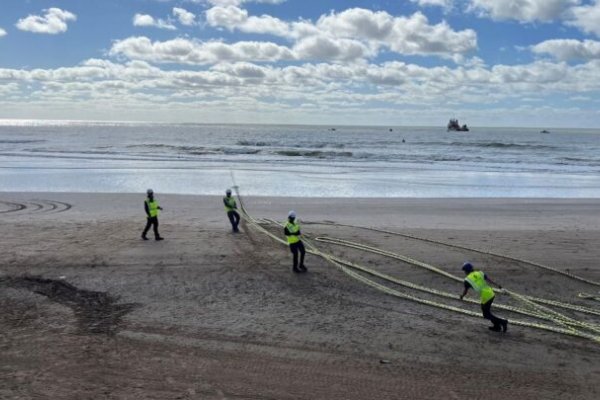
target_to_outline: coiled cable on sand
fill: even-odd
[[[580,293],[579,292],[578,297],[585,299],[590,300],[600,301],[600,294],[598,295],[594,295],[586,293]]]
[[[303,241],[307,244],[307,253],[319,256],[339,269],[344,273],[354,279],[389,295],[438,308],[475,317],[482,318],[480,313],[426,299],[394,289],[368,278],[356,271],[361,271],[386,281],[392,282],[413,289],[448,298],[457,298],[452,294],[421,286],[385,275],[368,268],[346,261],[322,251],[313,244],[311,240],[304,237]],[[503,292],[527,305],[530,310],[497,304],[496,307],[526,315],[530,317],[549,321],[559,325],[555,326],[534,322],[511,319],[511,325],[527,327],[549,331],[570,336],[588,339],[600,344],[600,326],[568,317],[542,306],[526,296],[523,296],[511,291],[503,290]],[[287,246],[287,242],[269,231],[263,224],[281,226],[280,224],[270,220],[256,220],[244,208],[237,186],[234,186],[237,196],[240,201],[240,208],[243,220],[250,226],[280,243]],[[422,267],[433,271],[438,270],[448,277],[454,280],[460,279],[437,268],[414,259]],[[392,253],[383,251],[387,255],[406,257]],[[549,302],[562,304],[563,303],[551,301]],[[469,301],[470,304],[476,301]]]
[[[317,237],[315,240],[320,242],[343,246],[369,252],[402,261],[408,264],[424,268],[458,282],[462,282],[462,279],[438,268],[429,264],[395,253],[359,243],[331,237]],[[590,308],[572,304],[530,296],[523,296],[524,298],[537,303],[553,306],[592,315],[600,316],[600,311]],[[503,292],[503,290],[494,290],[498,292]]]
[[[311,224],[335,226],[341,226],[373,231],[407,238],[431,243],[468,251],[485,255],[488,255],[524,264],[526,264],[562,275],[581,282],[600,287],[600,282],[594,281],[571,273],[571,272],[562,270],[546,265],[528,260],[518,258],[508,255],[474,248],[418,236],[389,230],[365,226],[328,222],[305,222],[305,224]]]

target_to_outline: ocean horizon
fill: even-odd
[[[373,124],[315,123],[291,123],[287,124],[263,122],[226,122],[170,121],[130,120],[126,120],[62,119],[42,119],[20,118],[0,118],[0,126],[55,126],[86,125],[90,126],[99,125],[185,125],[212,126],[242,126],[246,125],[255,126],[294,126],[317,127],[354,127],[377,128],[445,128],[447,121],[440,120],[438,125],[432,124]],[[509,125],[476,125],[468,124],[469,128],[488,129],[507,129],[570,130],[586,132],[593,134],[600,134],[600,127],[559,126],[537,125],[539,124],[531,125],[515,126]],[[464,120],[460,120],[461,124]]]

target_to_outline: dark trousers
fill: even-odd
[[[154,233],[156,239],[160,237],[158,230],[158,227],[159,223],[157,217],[147,217],[147,223],[144,230],[142,234],[144,238],[152,225]]]
[[[483,315],[484,318],[490,320],[495,328],[499,330],[500,327],[506,320],[499,318],[495,316],[491,313],[491,308],[494,298],[493,298],[488,301],[488,302],[481,304],[482,311]]]
[[[302,241],[301,241],[291,244],[290,245],[290,251],[292,252],[293,256],[293,268],[296,269],[300,266],[304,266],[305,248],[302,242]],[[298,253],[300,253],[300,264],[298,264]]]
[[[240,215],[235,211],[228,211],[227,214],[228,217],[232,226],[233,231],[236,232],[238,231],[238,227],[240,219]]]

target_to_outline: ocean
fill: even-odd
[[[243,194],[261,196],[354,197],[521,197],[600,198],[600,130],[549,129],[550,133],[540,133],[540,129],[472,127],[470,132],[446,132],[445,123],[437,127],[394,127],[166,124],[15,121],[0,120],[0,191],[73,192],[143,192],[150,187],[159,193],[198,194],[221,194],[235,182]]]

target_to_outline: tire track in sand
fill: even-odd
[[[6,213],[17,212],[23,210],[27,208],[27,205],[20,203],[5,201],[0,200],[0,204],[2,204],[10,208],[0,210],[0,213]]]
[[[44,199],[34,199],[22,203],[11,201],[0,200],[0,214],[19,215],[42,214],[51,214],[65,212],[73,208],[73,205],[69,203],[59,201]]]

